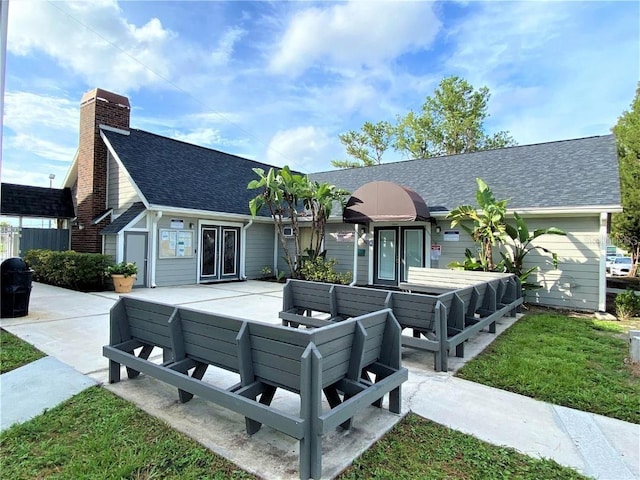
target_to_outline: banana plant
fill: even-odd
[[[479,209],[470,205],[462,205],[452,210],[447,216],[451,221],[452,228],[458,225],[470,235],[481,247],[479,254],[481,263],[485,271],[494,271],[496,267],[493,260],[493,247],[503,242],[505,238],[505,220],[507,200],[496,200],[492,191],[482,179],[476,178],[478,189],[476,193],[476,199]],[[468,220],[473,222],[472,228],[461,222]]]
[[[552,262],[554,269],[557,269],[558,263],[558,258],[557,254],[544,247],[540,246],[532,245],[532,242],[540,236],[549,234],[558,235],[567,235],[564,231],[554,227],[535,229],[531,234],[523,218],[516,212],[514,212],[515,225],[510,224],[506,224],[506,232],[513,242],[512,253],[499,252],[502,257],[501,264],[507,272],[516,274],[519,278],[524,290],[535,290],[543,287],[538,284],[527,282],[527,278],[539,268],[536,266],[525,269],[524,266],[525,257],[533,250],[539,250],[551,255]]]

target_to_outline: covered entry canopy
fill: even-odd
[[[430,216],[426,203],[418,193],[408,188],[389,181],[374,181],[366,184],[357,189],[350,197],[343,212],[343,219],[345,223],[367,224],[371,222],[394,221],[427,221]]]

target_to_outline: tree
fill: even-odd
[[[247,189],[263,189],[260,193],[250,200],[249,209],[254,218],[263,207],[267,206],[276,223],[277,228],[286,263],[293,278],[299,278],[303,262],[307,258],[314,259],[319,256],[324,239],[326,222],[330,216],[334,201],[344,205],[348,192],[338,189],[334,186],[326,183],[313,182],[305,175],[292,173],[290,167],[286,166],[277,171],[271,167],[267,173],[259,167],[252,170],[260,177],[248,183]],[[312,232],[309,245],[303,246],[300,242],[300,217],[310,217]],[[284,233],[284,228],[291,226],[293,233],[293,252]]]
[[[482,179],[477,178],[478,189],[476,193],[476,198],[479,209],[469,205],[460,206],[451,211],[447,217],[452,219],[451,226],[460,225],[480,246],[479,258],[475,257],[469,249],[465,249],[465,258],[463,262],[452,262],[449,267],[467,270],[476,270],[506,272],[517,275],[524,290],[540,289],[540,285],[527,282],[527,278],[539,267],[524,268],[525,257],[533,250],[539,250],[552,255],[553,268],[557,268],[558,261],[557,254],[541,246],[536,246],[531,243],[539,237],[546,234],[567,235],[563,231],[555,227],[536,229],[531,233],[524,220],[517,212],[513,213],[515,224],[509,224],[506,220],[506,208],[507,200],[496,200],[490,188]],[[507,246],[507,236],[511,239],[510,249],[506,252],[500,251],[502,259],[497,265],[493,263],[493,246]],[[473,221],[473,228],[460,222]]]
[[[428,96],[422,108],[422,112],[416,113],[411,111],[404,117],[398,117],[395,148],[403,152],[410,158],[424,158],[463,153],[515,145],[515,141],[508,133],[503,131],[491,135],[485,134],[484,121],[489,116],[487,109],[490,96],[489,90],[486,86],[476,90],[465,80],[457,76],[445,77],[436,89],[433,97]]]
[[[477,178],[478,189],[476,195],[476,200],[480,209],[476,210],[474,206],[464,205],[454,208],[446,217],[451,219],[451,228],[459,225],[477,242],[481,244],[480,255],[480,263],[484,271],[493,271],[495,267],[492,250],[499,242],[503,242],[506,232],[505,216],[507,200],[497,201],[488,185],[482,179]],[[466,220],[473,221],[473,228],[461,223]]]
[[[379,165],[382,160],[382,156],[388,148],[393,137],[394,129],[389,122],[381,121],[375,124],[366,121],[362,128],[362,132],[352,131],[339,135],[341,143],[345,146],[347,154],[355,160],[331,160],[332,165],[337,168],[352,168],[366,166]]]
[[[621,197],[623,212],[615,214],[612,219],[612,236],[615,244],[630,251],[632,258],[633,267],[630,272],[630,276],[635,276],[637,272],[637,264],[640,260],[640,84],[639,82],[630,111],[623,112],[613,130],[616,138],[619,162]]]

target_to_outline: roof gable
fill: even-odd
[[[127,135],[103,128],[102,133],[145,198],[152,205],[246,215],[250,214],[248,206],[249,200],[255,196],[257,192],[247,189],[248,182],[257,178],[252,168],[270,169],[269,165],[222,152],[186,143],[139,130],[132,129]]]
[[[366,183],[382,180],[394,182],[414,190],[422,196],[432,212],[447,212],[460,205],[469,204],[475,206],[476,178],[481,178],[491,187],[497,199],[508,199],[508,209],[521,209],[574,208],[600,206],[620,206],[620,194],[617,152],[613,135],[601,136],[513,147],[456,155],[398,162],[366,167],[317,173],[309,175],[314,180],[330,183],[352,192]]]

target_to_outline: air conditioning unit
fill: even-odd
[[[283,233],[284,237],[290,238],[288,237],[293,237],[294,235],[293,227],[283,227]]]

